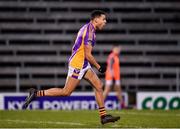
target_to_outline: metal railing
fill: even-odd
[[[23,68],[21,68],[17,67],[16,70],[16,92],[20,92],[20,88],[21,84],[20,82],[21,82],[20,74],[23,73]],[[178,68],[175,69],[176,79],[175,77],[174,81],[176,85],[176,92],[180,92],[180,69]],[[54,76],[55,74],[54,83],[56,86],[58,82],[57,74],[58,74],[56,70],[54,70]],[[37,89],[40,89],[41,87],[41,85],[37,84],[36,85]],[[134,73],[137,75],[140,73],[138,72]],[[162,75],[164,72],[159,73]],[[136,76],[136,79],[139,79],[137,77],[139,76]]]

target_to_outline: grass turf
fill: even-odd
[[[79,110],[81,111],[47,111],[49,110],[43,111],[37,110],[29,111],[31,110],[28,110],[24,111],[0,111],[0,127],[3,128],[180,128],[180,110],[167,111],[157,110],[152,111],[150,110],[144,110],[140,111],[136,110],[132,110],[112,111],[108,111],[108,113],[118,116],[121,116],[121,120],[117,122],[105,125],[101,125],[100,122],[97,109],[96,111]]]

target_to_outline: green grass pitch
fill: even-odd
[[[82,110],[76,111],[52,111],[48,110],[44,111],[37,110],[29,111],[31,110],[27,110],[25,111],[0,111],[0,127],[3,128],[180,128],[180,110],[167,111],[157,110],[151,111],[153,110],[141,110],[143,111],[134,110],[108,111],[108,113],[119,116],[121,116],[121,120],[117,122],[108,124],[106,125],[101,125],[100,122],[97,110],[93,111]]]

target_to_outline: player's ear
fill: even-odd
[[[97,22],[98,24],[98,18],[97,17],[94,19],[96,24]]]

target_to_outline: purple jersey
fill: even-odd
[[[75,41],[75,43],[72,49],[72,54],[70,58],[69,59],[69,65],[74,68],[80,69],[85,68],[87,67],[88,63],[87,59],[85,57],[85,51],[84,49],[85,45],[88,45],[89,41],[93,47],[95,44],[95,40],[96,36],[95,33],[95,29],[93,25],[89,22],[90,23],[85,24],[79,31]]]

